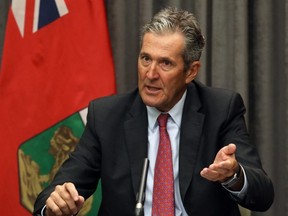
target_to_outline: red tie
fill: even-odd
[[[158,118],[159,129],[160,135],[160,139],[157,156],[155,168],[154,173],[154,186],[153,190],[152,213],[153,216],[175,216],[174,203],[174,182],[173,171],[172,154],[171,145],[168,132],[166,127],[169,114],[161,114]]]

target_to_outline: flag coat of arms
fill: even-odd
[[[44,187],[48,185],[63,162],[74,149],[83,131],[85,123],[85,110],[90,100],[115,93],[115,80],[113,63],[106,18],[104,0],[12,0],[7,22],[0,76],[0,128],[1,148],[0,209],[1,215],[31,215],[36,197]],[[94,194],[86,203],[80,215],[95,215],[99,204],[99,198]]]

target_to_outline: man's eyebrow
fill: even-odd
[[[157,57],[157,61],[166,61],[173,62],[175,61],[171,58],[166,56],[159,56],[161,57]],[[151,55],[149,53],[145,52],[140,52],[139,56],[146,56],[151,57]]]
[[[140,55],[145,55],[150,56],[148,53],[144,52],[140,52],[139,56]]]
[[[171,61],[172,62],[174,60],[168,57],[161,57],[159,58],[162,62],[163,60],[166,61]]]

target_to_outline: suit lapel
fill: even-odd
[[[147,156],[148,131],[148,123],[147,112],[146,107],[142,101],[139,95],[138,95],[135,100],[130,112],[127,117],[127,121],[124,124],[126,141],[129,159],[131,170],[131,174],[132,182],[135,194],[138,192],[139,186],[142,170],[144,160]]]
[[[202,131],[205,115],[198,112],[201,106],[201,104],[198,93],[194,84],[188,86],[186,99],[184,105],[182,119],[180,137],[179,162],[179,171],[180,191],[182,200],[184,200],[185,195],[190,184],[192,179],[197,157],[200,144],[200,139]]]

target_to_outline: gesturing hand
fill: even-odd
[[[212,181],[216,181],[223,182],[230,178],[232,176],[238,171],[239,167],[239,165],[235,157],[236,148],[236,144],[229,144],[219,150],[214,160],[213,164],[212,164],[208,167],[203,169],[200,173],[200,175],[208,180]]]
[[[48,216],[71,216],[76,214],[82,207],[84,203],[84,199],[82,196],[78,195],[78,192],[75,187],[73,183],[65,183],[62,185],[57,185],[54,190],[50,195],[46,202],[46,210],[45,215]]]

